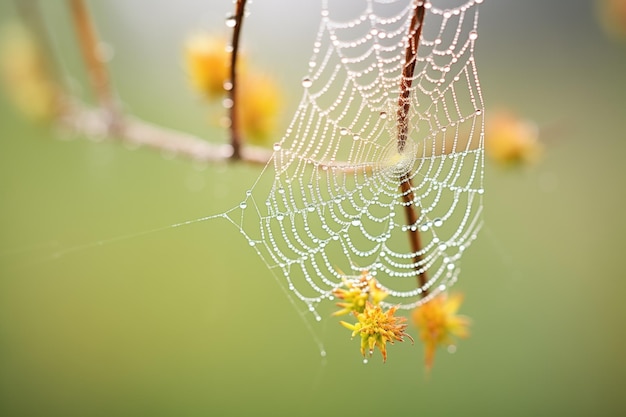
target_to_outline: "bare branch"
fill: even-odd
[[[398,100],[397,121],[398,136],[397,141],[398,152],[403,153],[408,136],[409,121],[408,117],[410,106],[410,90],[412,83],[425,12],[424,1],[415,0],[414,9],[408,33],[408,42],[405,54],[405,61],[401,78],[400,95]],[[428,279],[426,270],[423,266],[423,258],[421,254],[421,240],[418,228],[409,228],[407,230],[411,251],[416,254],[413,259],[418,276],[418,285],[423,289],[422,297],[426,297],[428,293],[426,286]],[[400,178],[400,189],[402,193],[402,199],[405,204],[405,217],[408,225],[414,225],[419,217],[414,201],[413,186],[410,174],[408,173]]]
[[[89,109],[76,104],[67,106],[59,121],[61,127],[71,132],[89,137],[96,137],[105,140],[115,139],[134,146],[144,146],[170,154],[204,162],[226,161],[232,158],[233,152],[232,146],[228,144],[214,144],[192,135],[155,125],[133,117],[126,117],[118,129],[114,138],[110,135],[107,113],[101,109]],[[246,162],[265,165],[271,158],[272,152],[266,149],[258,147],[246,147],[241,149],[240,160]]]
[[[100,43],[86,5],[83,0],[69,0],[72,17],[77,36],[81,49],[84,62],[95,94],[100,106],[106,110],[110,119],[109,128],[114,130],[119,128],[119,112],[112,91],[106,66],[102,60]]]
[[[229,96],[231,105],[230,110],[230,123],[231,143],[233,152],[232,159],[241,159],[241,135],[239,125],[237,91],[238,89],[237,68],[239,45],[239,41],[243,20],[246,0],[237,0],[235,14],[232,19],[234,19],[233,35],[230,68],[230,83]]]

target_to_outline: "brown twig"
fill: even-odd
[[[233,17],[228,19],[234,19],[231,57],[230,68],[230,82],[229,97],[231,106],[230,109],[230,127],[232,154],[232,159],[239,159],[242,157],[241,152],[242,147],[241,136],[239,125],[237,91],[238,87],[237,70],[237,62],[239,47],[239,41],[243,20],[246,0],[237,0],[235,13]]]
[[[155,125],[133,117],[125,117],[124,128],[117,133],[115,138],[133,147],[144,146],[158,150],[164,153],[183,157],[202,162],[211,162],[228,161],[232,156],[233,150],[230,144],[213,144],[192,135]],[[90,109],[74,103],[67,106],[65,111],[59,120],[60,127],[72,133],[105,140],[110,139],[107,118],[103,113],[102,109]],[[264,165],[271,159],[272,151],[263,148],[247,146],[241,150],[240,161]]]
[[[424,1],[416,0],[408,34],[408,42],[405,54],[405,62],[403,68],[398,102],[397,121],[398,134],[397,141],[397,148],[399,153],[403,152],[408,138],[410,99],[411,88],[417,57],[417,53],[422,30],[425,11]],[[429,290],[425,287],[428,281],[426,270],[423,265],[423,257],[420,253],[422,249],[419,231],[417,227],[409,227],[408,234],[411,249],[414,254],[414,267],[418,273],[418,285],[423,289],[422,297],[426,297]],[[410,172],[400,177],[400,188],[402,195],[402,199],[405,204],[405,213],[407,224],[411,226],[416,226],[419,216],[414,201],[413,187]]]
[[[82,54],[93,89],[100,106],[105,109],[110,119],[108,128],[114,131],[120,126],[119,114],[116,103],[114,99],[106,67],[102,59],[100,46],[94,26],[90,17],[88,9],[83,0],[69,0],[73,23],[76,31]]]

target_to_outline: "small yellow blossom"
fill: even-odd
[[[485,144],[485,149],[487,154],[492,160],[505,165],[527,164],[535,162],[541,154],[542,150],[542,145],[539,141],[539,131],[537,125],[532,122],[520,119],[511,113],[505,112],[496,113],[496,114],[487,120]]]
[[[58,110],[59,102],[59,90],[50,73],[42,50],[35,37],[30,31],[18,24],[14,24],[4,28],[2,40],[0,47],[0,74],[6,91],[16,107],[26,116],[34,120],[50,120]]]
[[[380,289],[376,280],[370,276],[368,271],[363,271],[358,281],[343,279],[344,285],[347,289],[342,288],[338,288],[333,291],[334,295],[343,301],[336,304],[342,309],[332,314],[335,316],[344,315],[352,312],[361,313],[363,312],[368,301],[376,306],[388,295],[384,290]]]
[[[260,145],[267,144],[270,140],[274,138],[273,135],[277,128],[279,110],[281,109],[282,95],[276,82],[270,76],[257,73],[250,72],[239,78],[240,82],[238,87],[237,98],[240,104],[239,111],[240,123],[242,127],[247,141],[254,144]]]
[[[618,40],[626,41],[626,1],[622,0],[596,0],[596,11],[602,27],[608,35]]]
[[[227,50],[228,43],[226,38],[205,33],[196,33],[187,39],[184,45],[186,66],[193,87],[203,94],[212,99],[219,99],[224,95],[225,91],[224,84],[230,80],[230,64],[231,54]],[[241,64],[237,68],[242,69]],[[242,59],[240,54],[238,59]]]
[[[420,331],[420,339],[425,343],[425,363],[428,370],[432,367],[436,350],[439,345],[450,345],[453,343],[452,336],[466,339],[469,335],[468,327],[470,323],[469,317],[461,316],[456,314],[464,297],[459,293],[449,296],[444,293],[437,296],[431,300],[419,306],[413,311],[412,316],[413,322]]]
[[[358,334],[361,338],[360,352],[365,358],[368,353],[371,357],[376,346],[379,349],[383,357],[383,362],[385,362],[387,357],[386,344],[388,342],[392,344],[396,341],[403,341],[405,336],[414,341],[405,331],[407,324],[405,324],[406,318],[402,317],[396,317],[395,313],[397,309],[395,306],[384,312],[380,306],[367,301],[364,308],[363,312],[359,313],[353,312],[359,322],[352,324],[342,321],[342,325],[352,331],[352,338]]]

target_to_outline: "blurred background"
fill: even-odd
[[[378,353],[364,366],[355,341],[331,318],[318,323],[301,315],[269,271],[232,225],[218,219],[170,229],[166,226],[218,213],[236,205],[261,172],[259,167],[240,165],[202,165],[147,150],[77,137],[22,118],[4,94],[0,94],[0,416],[239,416],[246,415],[351,416],[355,415],[618,416],[626,414],[623,391],[626,376],[625,277],[623,264],[626,136],[626,37],[598,11],[607,1],[486,0],[482,6],[476,56],[488,116],[503,109],[537,124],[544,152],[533,162],[508,167],[489,159],[486,165],[484,229],[465,257],[457,289],[467,296],[460,312],[473,318],[471,339],[461,341],[455,354],[439,351],[431,377],[425,378],[422,345],[405,343],[390,346],[388,363],[383,364]],[[126,111],[160,125],[188,132],[220,142],[227,134],[213,123],[220,106],[208,105],[190,89],[183,58],[183,45],[189,34],[201,29],[228,34],[223,18],[235,8],[230,1],[152,2],[152,0],[89,2],[102,39],[109,45],[111,75]],[[279,81],[284,94],[277,138],[297,105],[318,23],[319,2],[257,1],[249,5],[242,41],[248,58]],[[61,2],[40,2],[66,79],[77,96],[90,100],[88,85],[67,10]],[[1,2],[0,20],[7,22],[18,17],[14,2]],[[328,355],[320,357],[320,342]]]

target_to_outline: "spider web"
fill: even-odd
[[[239,207],[223,214],[236,226],[269,267],[285,277],[288,289],[320,319],[315,309],[319,303],[333,298],[333,290],[343,285],[343,280],[358,277],[365,271],[376,279],[389,295],[383,304],[413,308],[454,283],[459,275],[459,262],[464,252],[475,239],[481,223],[483,185],[483,105],[473,52],[477,37],[478,5],[482,0],[424,2],[426,11],[411,83],[407,141],[403,152],[398,151],[398,102],[412,15],[421,2],[402,0],[323,0],[321,20],[307,74],[302,81],[304,93],[285,135],[275,144],[272,158]],[[419,232],[421,246],[412,250],[407,235]],[[416,221],[408,222],[405,214],[408,207],[416,212]],[[410,180],[410,191],[402,190],[400,183]],[[428,275],[427,283],[420,285],[419,274]]]

